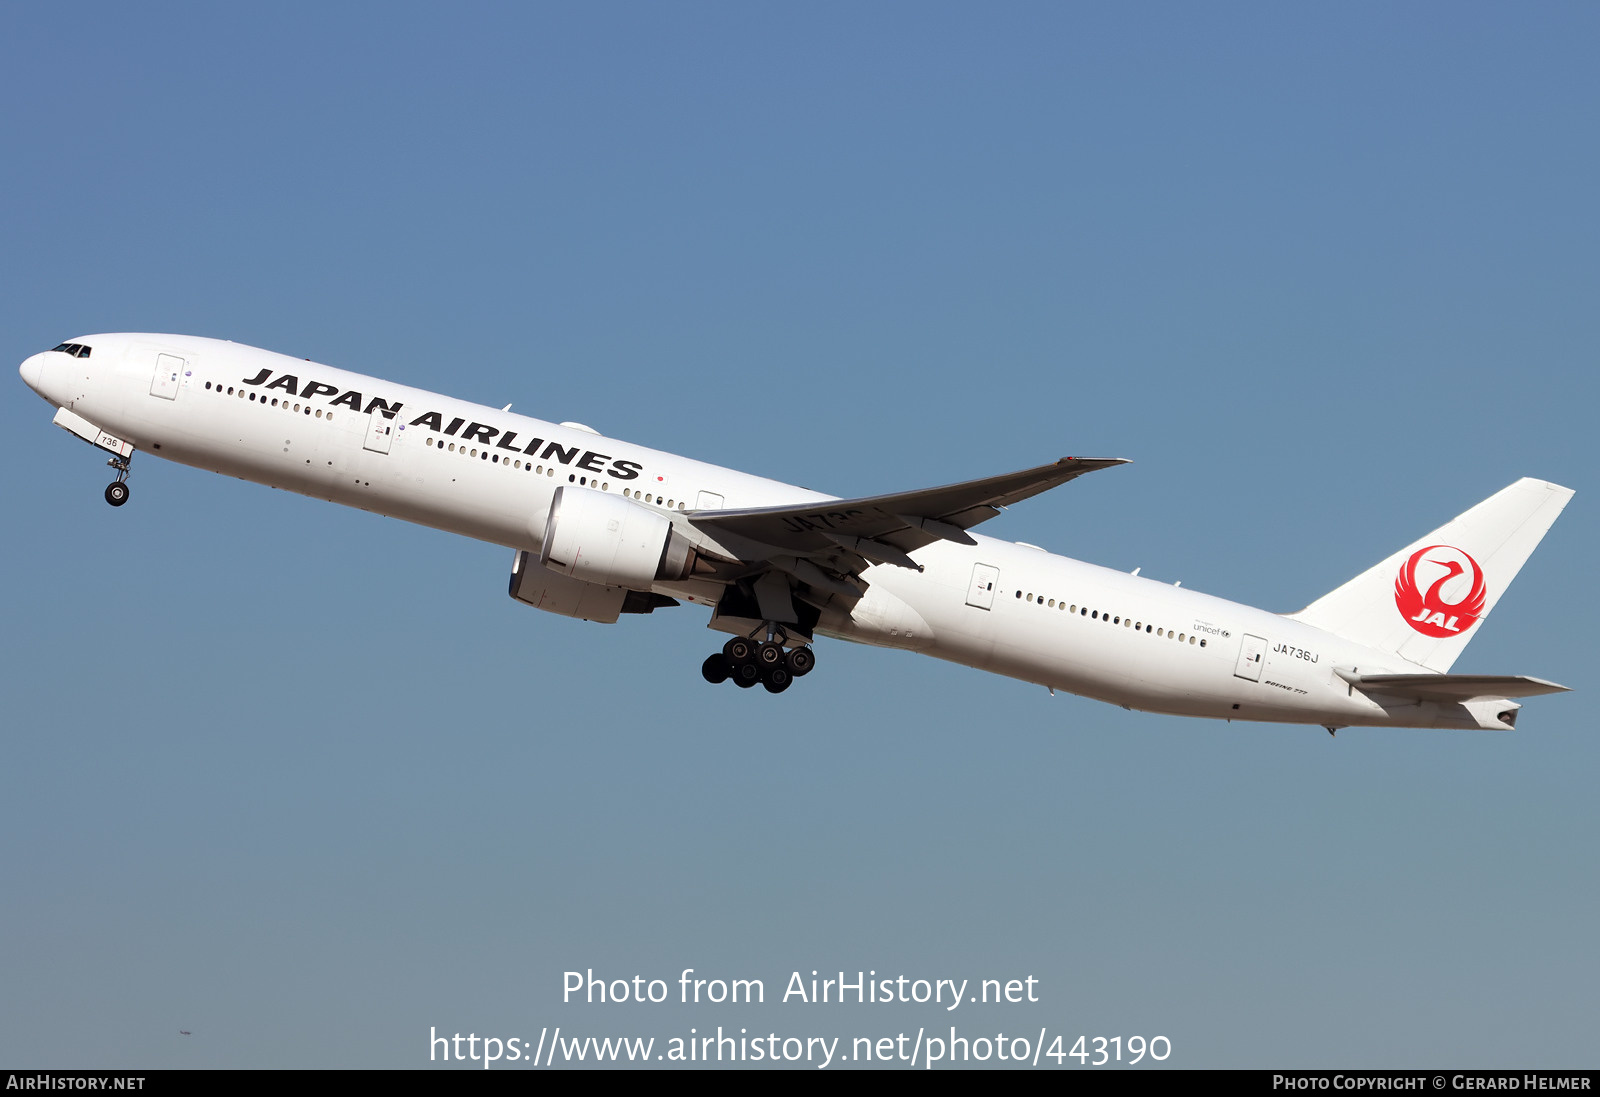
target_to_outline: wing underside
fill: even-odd
[[[689,514],[689,522],[750,559],[776,556],[829,556],[844,548],[876,561],[915,567],[902,557],[938,539],[973,544],[966,530],[998,514],[1002,508],[1067,482],[1087,472],[1125,463],[1123,459],[1068,458],[1042,466],[974,481],[902,493],[753,509],[708,511]]]
[[[851,602],[862,597],[868,585],[859,577],[870,565],[883,564],[921,570],[910,554],[938,540],[975,544],[967,530],[997,515],[1005,507],[1065,483],[1085,473],[1126,463],[1124,459],[1067,458],[1049,464],[987,478],[915,491],[850,499],[831,499],[774,507],[690,512],[686,519],[721,548],[732,562],[720,569],[736,601],[748,608],[734,615],[792,624],[807,614],[788,609],[794,600],[817,608],[839,597]]]

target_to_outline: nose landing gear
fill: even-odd
[[[815,656],[810,647],[802,645],[785,651],[784,644],[775,637],[782,631],[768,625],[769,640],[761,641],[745,637],[735,637],[726,642],[721,652],[709,656],[702,664],[701,672],[707,683],[718,684],[731,679],[742,688],[751,688],[759,681],[769,693],[780,693],[788,689],[794,679],[809,673],[815,666]]]
[[[131,457],[114,456],[106,463],[117,471],[117,479],[105,489],[104,495],[107,503],[115,507],[120,507],[127,502],[130,492],[126,482],[130,472]]]

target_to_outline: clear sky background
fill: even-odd
[[[1011,509],[983,531],[1277,610],[1292,611],[1524,474],[1579,492],[1456,670],[1547,676],[1578,692],[1530,701],[1512,735],[1234,725],[1128,712],[924,658],[822,640],[817,671],[781,697],[703,684],[697,666],[722,640],[693,606],[604,627],[539,613],[506,598],[506,550],[139,456],[127,508],[105,506],[103,456],[50,425],[50,409],[13,377],[0,404],[6,535],[1,541],[0,1066],[426,1066],[429,1033],[682,1036],[695,1029],[874,1037],[957,1026],[961,1034],[1166,1035],[1185,1066],[1596,1066],[1600,991],[1595,618],[1600,12],[1591,4],[699,5],[122,5],[7,5],[0,34],[0,340],[9,363],[84,332],[167,331],[237,339],[845,495],[935,485],[1084,453],[1134,459]],[[790,971],[1038,980],[1040,1002],[997,1009],[778,1004]],[[767,981],[764,1007],[563,1006],[562,971],[675,979],[680,969]]]

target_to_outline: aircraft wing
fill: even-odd
[[[1435,674],[1385,674],[1367,675],[1338,671],[1341,677],[1363,691],[1398,695],[1418,700],[1450,703],[1532,696],[1569,691],[1569,687],[1533,677],[1516,676]]]
[[[687,520],[747,560],[786,558],[837,558],[842,552],[877,562],[917,568],[907,554],[938,539],[974,544],[966,530],[998,514],[1003,507],[1048,490],[1088,472],[1126,463],[1125,459],[1065,458],[1050,464],[973,481],[901,493],[851,499],[826,500],[774,507],[693,512]]]

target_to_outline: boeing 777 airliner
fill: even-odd
[[[780,693],[813,667],[816,634],[910,650],[1139,710],[1205,717],[1319,725],[1510,729],[1522,698],[1566,688],[1532,677],[1448,673],[1573,493],[1551,482],[1522,478],[1298,612],[1281,615],[970,532],[1005,507],[1122,460],[1078,457],[973,481],[888,495],[842,499],[606,437],[579,423],[556,424],[221,340],[161,334],[104,334],[79,337],[26,359],[19,368],[25,383],[57,409],[54,423],[112,456],[107,502],[123,506],[135,451],[490,541],[514,549],[509,594],[530,607],[601,623],[690,601],[710,609],[710,627],[732,635],[701,667],[705,679]]]

